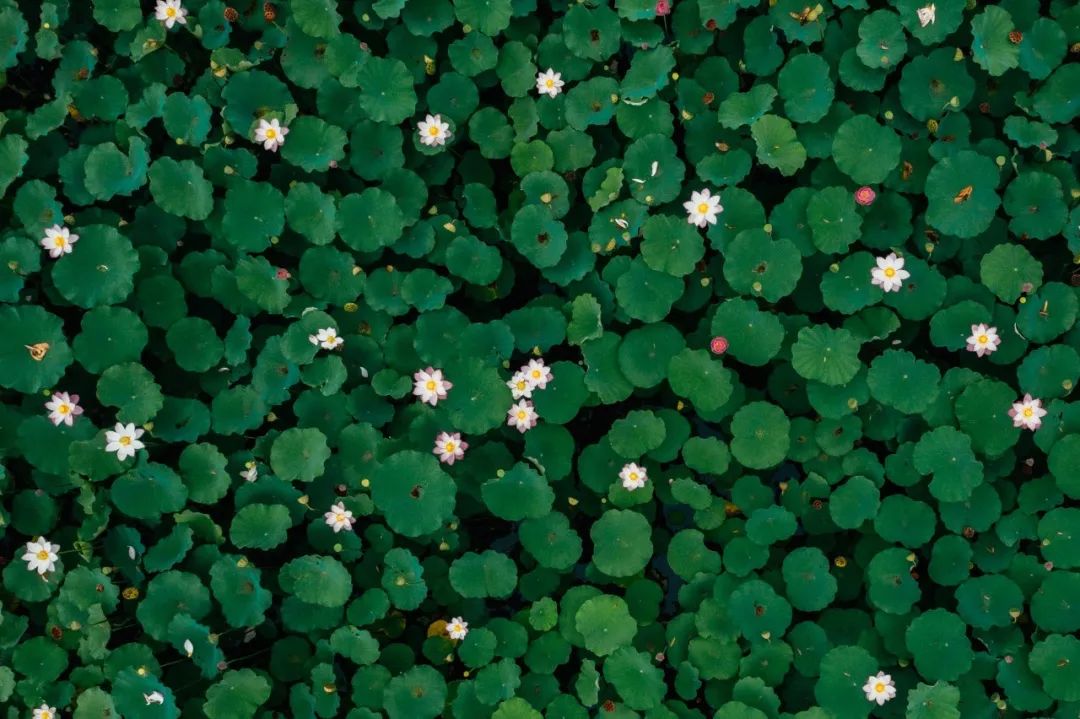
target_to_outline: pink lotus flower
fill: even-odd
[[[713,354],[722,355],[726,352],[729,347],[729,342],[724,336],[717,336],[712,339],[710,343],[710,349]]]
[[[44,406],[49,412],[49,418],[56,427],[62,424],[72,427],[76,417],[83,414],[83,408],[78,404],[80,395],[74,394],[70,395],[65,392],[55,392]]]
[[[868,186],[863,186],[856,190],[854,194],[855,200],[860,206],[869,206],[876,200],[876,194],[874,190]]]
[[[1042,407],[1041,400],[1034,398],[1029,394],[1025,394],[1022,400],[1014,403],[1008,414],[1012,419],[1015,427],[1036,430],[1041,426],[1042,418],[1049,413]]]
[[[419,401],[435,406],[439,400],[446,399],[448,391],[453,387],[452,383],[445,379],[441,370],[430,367],[415,372],[413,394],[421,399]]]
[[[971,334],[967,339],[967,350],[974,352],[980,357],[986,354],[990,354],[996,351],[1002,340],[998,335],[996,327],[991,327],[985,324],[971,325]]]
[[[463,458],[466,449],[468,449],[468,444],[461,439],[460,433],[453,433],[441,432],[436,438],[433,453],[437,455],[440,461],[449,465],[453,465],[455,461]]]

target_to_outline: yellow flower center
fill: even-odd
[[[896,273],[896,269],[889,267],[884,269],[884,275],[890,278],[894,277]]]
[[[436,125],[431,125],[428,130],[428,134],[433,137],[437,137],[440,133],[440,128]]]
[[[886,685],[882,682],[877,682],[874,687],[875,691],[879,693],[883,693],[886,689]]]
[[[166,12],[167,17],[172,18],[176,16],[176,9],[172,7],[167,7]],[[48,717],[44,718],[48,719]]]
[[[56,248],[57,247],[63,247],[67,244],[64,237],[59,235],[54,238]]]
[[[121,436],[117,441],[122,445],[127,446],[131,444],[132,440],[131,436]]]
[[[632,481],[637,481],[639,476],[637,472],[631,472],[629,475],[629,479]]]
[[[66,404],[61,404],[57,409],[58,414],[67,415],[70,411],[70,406]]]
[[[525,421],[527,418],[527,412],[520,410],[517,414],[517,419],[520,421]]]
[[[519,381],[516,386],[518,390],[525,390],[527,387],[527,382],[523,381]]]
[[[428,380],[425,385],[427,390],[432,391],[436,390],[436,382],[433,380]]]
[[[977,340],[979,344],[984,344],[988,343],[989,339],[987,335],[983,334],[977,337]]]
[[[272,127],[265,130],[265,135],[267,139],[276,139],[277,133]]]
[[[699,214],[707,214],[710,206],[706,203],[699,204],[697,209]]]
[[[534,379],[538,379],[541,378],[542,374],[539,370],[535,369],[531,371],[531,375]]]
[[[545,83],[546,87],[551,88],[553,88],[554,84],[554,83],[553,79],[549,78],[545,81]]]
[[[346,518],[344,514],[340,513],[336,513],[335,515],[335,519],[338,523],[342,523],[346,521]]]
[[[40,714],[41,719],[53,719],[53,716],[51,712],[45,711]]]
[[[454,453],[456,445],[453,441],[449,441],[445,443],[444,448],[447,453]]]
[[[36,555],[37,559],[45,561],[49,560],[49,552],[45,550],[40,550]]]
[[[1034,412],[1032,408],[1029,407],[1024,409],[1022,413],[1024,417],[1029,418],[1033,416]]]

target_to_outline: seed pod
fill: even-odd
[[[276,19],[276,9],[274,5],[270,2],[266,2],[263,6],[263,13],[264,17],[267,22],[274,22]]]
[[[237,21],[239,17],[238,11],[234,8],[230,6],[225,8],[224,12],[224,16],[225,20],[231,23]]]

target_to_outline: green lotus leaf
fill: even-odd
[[[640,52],[635,54],[630,66],[623,78],[621,88],[623,96],[635,99],[650,97],[665,87],[670,79],[670,73],[676,63],[672,50],[666,46],[661,46],[650,51]]]
[[[325,607],[338,607],[344,605],[352,592],[352,581],[346,568],[337,560],[331,557],[312,555],[305,555],[291,561],[282,567],[278,576],[282,590],[310,604]]]
[[[481,553],[467,553],[452,562],[449,572],[449,580],[454,589],[464,597],[471,598],[491,597],[504,599],[512,594],[517,584],[517,569],[512,560],[502,553],[491,550],[487,550]]]
[[[667,377],[673,391],[678,395],[688,399],[703,412],[713,412],[718,410],[728,402],[734,390],[732,372],[710,357],[705,350],[684,349],[671,358],[667,366]]]
[[[730,299],[721,304],[714,316],[711,328],[712,335],[724,337],[729,341],[729,353],[742,363],[759,366],[766,364],[779,350],[785,334],[783,326],[776,316],[762,311],[753,300]]]
[[[629,269],[618,278],[615,290],[616,298],[624,311],[635,319],[647,322],[656,322],[666,317],[672,306],[682,295],[684,288],[683,280],[667,273],[653,270],[639,257],[630,263]]]
[[[652,555],[651,529],[645,517],[633,511],[612,509],[605,512],[592,526],[590,530],[594,550],[592,560],[597,569],[612,577],[625,577],[632,576],[644,569]]]
[[[966,625],[958,616],[944,609],[933,609],[920,615],[913,620],[904,634],[908,649],[912,652],[916,669],[925,679],[952,681],[962,675],[971,664],[974,654],[966,634]]]
[[[719,106],[718,115],[721,125],[729,129],[737,129],[744,125],[753,125],[772,108],[772,104],[778,93],[773,86],[766,84],[758,84],[745,93],[735,92],[724,99]]]
[[[890,69],[896,67],[907,53],[907,40],[899,15],[889,10],[877,10],[865,16],[859,26],[858,32],[860,41],[856,47],[856,53],[863,64],[871,68]]]
[[[287,161],[309,172],[328,170],[345,158],[346,133],[340,128],[315,117],[299,117],[290,125],[286,143],[281,147],[280,156]]]
[[[511,521],[517,521],[522,519],[544,517],[550,512],[555,495],[543,477],[532,469],[519,463],[507,472],[489,480],[483,484],[481,490],[485,503],[495,516]]]
[[[1013,18],[1007,10],[996,6],[990,6],[971,19],[972,39],[972,56],[976,63],[993,76],[1001,75],[1019,64],[1019,46],[1011,41],[1009,35],[1015,28]]]
[[[743,294],[763,297],[770,302],[776,302],[788,295],[794,290],[802,271],[801,257],[795,244],[784,238],[774,240],[762,230],[743,230],[728,245],[723,269],[725,278],[734,289]]]
[[[146,184],[149,158],[146,142],[134,136],[129,142],[128,154],[124,154],[113,143],[104,143],[96,146],[87,154],[85,168],[85,186],[88,192],[98,200],[107,200],[118,195],[130,195]]]
[[[1004,210],[1013,218],[1010,222],[1010,231],[1022,238],[1028,238],[1040,240],[1046,239],[1060,232],[1067,218],[1068,210],[1063,200],[1061,184],[1055,176],[1041,172],[1028,172],[1018,176],[1006,189],[1004,197]]]
[[[920,121],[938,117],[946,107],[954,110],[963,109],[974,98],[975,82],[967,71],[964,63],[955,61],[953,50],[940,48],[926,55],[913,58],[902,70],[899,87],[902,105],[907,112]]]
[[[637,631],[637,625],[628,610],[627,604],[622,598],[611,595],[601,594],[586,601],[578,608],[574,619],[577,630],[583,637],[586,649],[600,656],[608,656],[621,647],[629,645]]]
[[[851,333],[844,329],[835,329],[822,325],[800,330],[796,341],[792,346],[792,366],[799,375],[807,379],[818,381],[831,386],[844,385],[851,381],[862,366],[858,358],[859,343]]]
[[[439,468],[438,460],[432,455],[410,450],[398,453],[383,462],[371,478],[371,495],[376,507],[384,514],[387,522],[394,531],[409,537],[415,537],[435,531],[454,511],[456,490],[453,480]]]
[[[741,407],[733,416],[731,428],[732,434],[731,451],[736,460],[750,469],[765,469],[779,464],[786,457],[790,444],[789,430],[790,422],[781,408],[767,402],[752,402]]]
[[[1050,282],[1042,287],[1038,292],[1027,297],[1027,302],[1020,307],[1017,317],[1016,326],[1022,337],[1032,342],[1043,343],[1049,342],[1061,335],[1074,325],[1080,310],[1080,300],[1072,290],[1063,284],[1055,282]]]
[[[205,220],[213,209],[212,186],[206,179],[201,168],[191,160],[177,161],[167,157],[154,160],[149,171],[150,191],[157,205],[170,214],[188,218],[194,220]]]
[[[62,256],[54,265],[52,275],[59,291],[68,301],[85,308],[118,303],[127,298],[134,288],[134,276],[139,268],[139,257],[130,242],[115,229],[100,225],[79,228],[79,241],[73,247],[79,251]]]
[[[666,687],[662,670],[654,665],[647,653],[636,651],[629,647],[620,647],[610,655],[603,665],[604,679],[612,685],[628,708],[639,710],[646,710],[659,706],[665,694]]]
[[[821,56],[811,53],[796,55],[790,58],[778,74],[778,88],[780,96],[784,99],[784,108],[788,119],[800,123],[815,122],[822,119],[828,111],[832,103],[835,91],[830,75],[828,63]]]
[[[642,229],[641,253],[645,262],[651,269],[680,277],[690,274],[704,255],[704,243],[700,234],[682,218],[678,218],[662,215],[649,217]]]
[[[841,170],[859,184],[875,184],[883,182],[899,164],[901,152],[901,142],[896,133],[890,128],[880,125],[872,118],[866,115],[856,115],[840,125],[833,139],[832,152],[833,159]]]
[[[983,284],[1003,301],[1008,303],[1015,302],[1024,291],[1036,291],[1041,285],[1043,278],[1043,267],[1025,247],[1016,244],[1004,243],[996,246],[982,258],[980,265],[980,276]]]
[[[786,176],[792,175],[805,164],[807,156],[805,148],[798,140],[796,134],[789,121],[785,118],[774,115],[763,115],[752,123],[751,133],[757,146],[757,157],[763,164],[776,169]]]

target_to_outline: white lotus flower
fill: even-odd
[[[543,95],[545,94],[553,98],[560,94],[561,90],[565,83],[561,78],[561,74],[550,68],[545,72],[538,73],[536,80],[536,88],[538,92]]]
[[[257,479],[258,475],[257,465],[254,461],[245,462],[245,469],[240,472],[241,478],[248,482],[253,482]]]
[[[164,704],[164,697],[160,691],[154,691],[148,694],[144,693],[143,696],[147,706],[154,704]]]
[[[261,118],[255,132],[255,141],[262,144],[265,150],[276,152],[285,142],[285,137],[289,132],[288,128],[280,125],[278,119],[274,118],[269,121]]]
[[[683,204],[688,214],[688,222],[700,228],[704,228],[708,225],[715,225],[717,221],[717,215],[723,211],[718,194],[713,196],[707,188],[700,191],[692,192],[690,200]]]
[[[339,533],[342,529],[351,530],[354,519],[353,513],[344,507],[343,503],[339,503],[332,505],[330,510],[324,514],[326,524],[332,528],[335,533]]]
[[[57,392],[52,394],[50,400],[45,404],[45,408],[49,410],[49,419],[58,427],[61,423],[72,427],[76,417],[83,414],[83,409],[78,405],[79,395],[70,395],[65,392]]]
[[[906,279],[910,277],[910,273],[903,269],[905,260],[894,253],[890,253],[889,256],[876,258],[876,267],[871,269],[872,284],[880,286],[884,292],[898,291]]]
[[[510,407],[507,413],[508,419],[507,425],[516,428],[520,433],[524,433],[536,425],[538,420],[538,416],[531,402],[527,400],[521,400]]]
[[[460,433],[453,433],[441,432],[436,438],[433,453],[437,455],[440,461],[449,465],[453,465],[455,461],[463,458],[466,449],[468,449],[468,444],[461,439]]]
[[[534,359],[529,361],[526,365],[522,366],[520,372],[524,374],[527,381],[531,384],[533,388],[542,390],[546,388],[547,383],[553,380],[553,375],[551,369],[547,367],[542,359]]]
[[[44,702],[40,707],[33,709],[32,719],[56,719],[56,711],[55,707],[51,707]]]
[[[114,430],[106,431],[106,451],[116,453],[118,459],[122,461],[135,455],[137,451],[146,447],[139,439],[144,433],[144,429],[136,428],[132,422],[126,425],[118,422]]]
[[[897,691],[891,676],[880,671],[875,675],[869,676],[866,683],[862,688],[866,695],[867,700],[882,705],[896,696]]]
[[[1029,394],[1025,394],[1022,400],[1014,403],[1008,413],[1012,419],[1015,427],[1036,430],[1041,426],[1042,420],[1048,413],[1042,406],[1041,400],[1034,398]]]
[[[529,381],[524,371],[519,371],[513,375],[511,379],[506,384],[511,390],[513,399],[531,398],[534,386]]]
[[[454,386],[444,378],[441,370],[429,367],[414,373],[414,383],[413,394],[419,397],[422,402],[436,406],[438,401],[446,398],[448,391]]]
[[[26,542],[26,553],[20,558],[27,562],[27,570],[36,571],[39,575],[43,575],[54,570],[58,556],[57,552],[59,545],[52,544],[43,537],[38,537],[38,541]]]
[[[622,486],[629,491],[633,491],[644,487],[648,478],[646,469],[634,463],[627,463],[621,470],[619,476],[622,481]]]
[[[185,651],[188,657],[192,656],[194,652],[194,645],[190,639],[184,639],[183,646]]]
[[[468,635],[468,623],[464,621],[462,617],[454,617],[446,626],[446,631],[450,638],[456,640],[462,640]]]
[[[155,18],[164,23],[167,29],[171,29],[176,23],[186,26],[186,16],[188,11],[182,7],[181,0],[157,0],[155,11]]]
[[[926,27],[929,25],[934,23],[936,19],[936,6],[932,3],[916,10],[917,17],[921,27]]]
[[[332,350],[340,346],[344,343],[343,339],[337,335],[337,330],[333,328],[318,329],[317,335],[309,335],[309,340],[312,344],[328,350]]]
[[[972,334],[967,339],[967,350],[974,352],[980,357],[986,354],[990,354],[996,351],[1002,340],[998,335],[996,327],[991,327],[984,324],[971,325],[971,330]]]
[[[69,229],[58,224],[44,230],[45,236],[39,243],[43,249],[47,250],[51,258],[55,259],[60,257],[65,254],[70,254],[73,250],[73,245],[79,240],[79,235],[72,234]]]
[[[420,142],[427,146],[443,146],[452,135],[448,124],[441,119],[441,115],[434,115],[428,114],[424,120],[418,123],[418,130]]]

